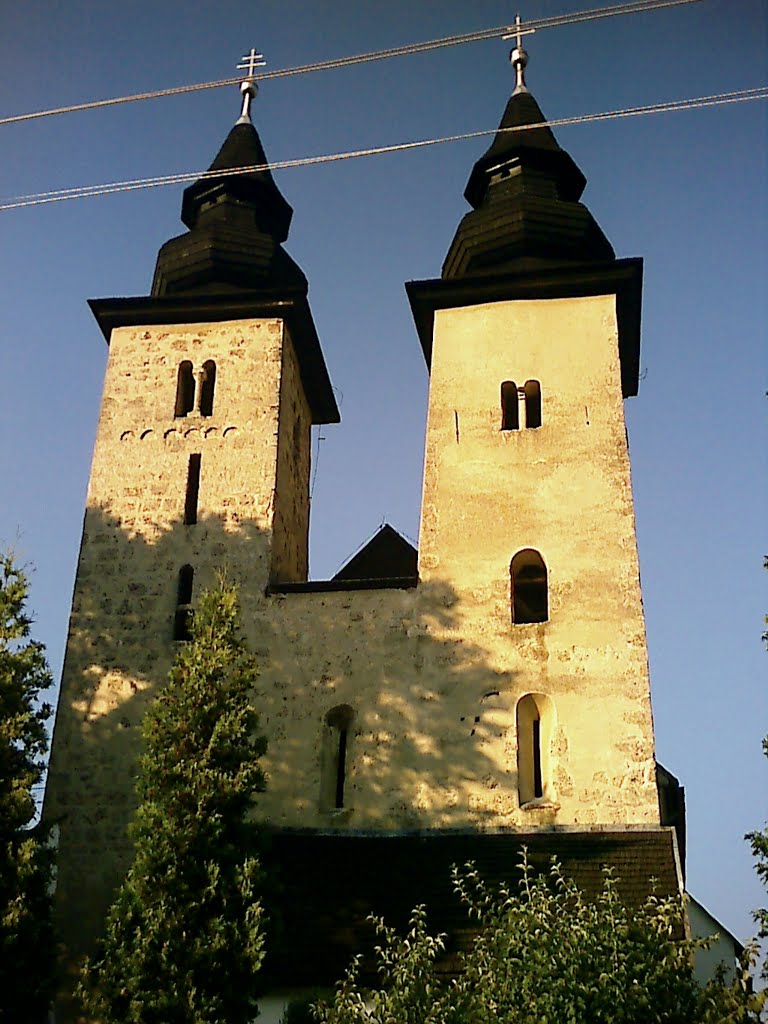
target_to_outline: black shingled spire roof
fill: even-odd
[[[464,194],[473,209],[460,224],[443,266],[443,279],[527,269],[572,261],[612,260],[616,254],[590,213],[579,201],[587,181],[569,154],[559,146],[538,104],[526,87],[515,88],[509,100],[493,143],[474,165]],[[527,125],[542,125],[526,130],[511,131]]]
[[[558,144],[551,129],[545,123],[546,119],[533,95],[527,90],[514,92],[508,102],[497,133],[492,144],[486,152],[476,163],[471,173],[464,195],[468,202],[475,208],[479,206],[486,191],[493,169],[515,158],[525,158],[528,163],[549,168],[558,174],[561,192],[567,199],[578,201],[586,185],[586,179],[572,159]],[[521,131],[516,129],[529,125],[543,125]]]
[[[166,242],[159,251],[152,291],[153,296],[187,293],[206,294],[301,285],[306,285],[306,278],[298,266],[283,249],[281,244],[287,237],[293,211],[280,192],[268,169],[200,179],[185,190],[180,218],[190,231]],[[262,165],[268,163],[259,135],[250,121],[241,119],[230,131],[209,170],[219,171]]]
[[[308,300],[308,282],[302,271],[280,244],[287,238],[293,211],[280,192],[268,169],[235,173],[242,168],[262,166],[268,162],[258,134],[250,121],[248,101],[256,94],[251,78],[242,83],[243,105],[241,116],[231,129],[209,169],[227,172],[218,177],[202,177],[184,191],[181,218],[188,231],[166,242],[159,251],[150,296],[93,300],[90,304],[108,343],[114,328],[130,326],[211,323],[236,320],[279,319],[286,323],[314,423],[339,422],[339,414]]]
[[[181,215],[182,222],[190,229],[194,228],[202,206],[215,200],[218,196],[226,193],[254,205],[257,219],[276,240],[281,242],[286,240],[293,211],[280,192],[268,169],[208,179],[202,177],[184,191]],[[239,121],[231,130],[208,171],[219,171],[264,165],[268,163],[260,138],[252,123]]]

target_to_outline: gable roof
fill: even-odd
[[[416,548],[398,532],[388,524],[383,524],[379,529],[342,567],[333,577],[333,581],[352,580],[395,579],[416,577],[418,556]]]

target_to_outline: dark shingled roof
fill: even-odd
[[[388,524],[384,524],[376,533],[333,577],[333,581],[352,580],[375,580],[413,577],[417,575],[418,553],[411,543]]]
[[[208,179],[203,177],[187,188],[184,193],[181,216],[183,223],[190,228],[194,227],[202,204],[226,190],[242,200],[251,202],[257,209],[257,218],[274,238],[281,242],[286,240],[293,211],[280,192],[269,169]],[[210,167],[209,171],[218,171],[263,165],[268,163],[259,135],[252,123],[237,123],[231,130]]]
[[[199,179],[184,191],[181,218],[188,231],[167,241],[158,252],[150,299],[108,299],[91,304],[108,341],[113,327],[137,324],[188,323],[263,317],[278,317],[286,322],[299,360],[302,381],[312,409],[314,423],[339,422],[339,415],[307,297],[308,283],[304,273],[280,244],[287,238],[293,211],[280,192],[268,169]],[[258,132],[250,122],[237,123],[230,131],[209,169],[224,172],[268,163]]]
[[[184,191],[181,218],[190,231],[166,242],[159,251],[152,288],[153,297],[164,297],[177,294],[206,295],[269,289],[278,294],[282,289],[308,285],[304,273],[281,246],[288,236],[293,211],[280,192],[269,170],[260,170],[199,179]],[[229,133],[209,169],[213,171],[233,170],[267,164],[267,159],[256,128],[250,122],[236,124]]]
[[[452,831],[406,834],[322,833],[298,830],[274,831],[265,861],[271,880],[273,928],[266,972],[269,985],[320,986],[331,984],[340,978],[355,953],[365,954],[369,980],[374,933],[367,918],[370,913],[384,916],[389,924],[403,929],[414,906],[426,904],[431,931],[448,933],[447,954],[440,967],[448,974],[457,968],[456,954],[470,944],[474,932],[451,884],[451,866],[473,861],[484,880],[492,885],[504,882],[517,885],[523,846],[527,847],[530,862],[537,870],[547,871],[553,856],[589,898],[601,891],[603,866],[612,868],[618,880],[618,891],[626,904],[637,908],[653,890],[660,897],[680,893],[673,829],[613,830],[601,831],[560,831],[479,833]]]
[[[512,94],[507,104],[494,141],[484,155],[475,164],[464,193],[467,200],[473,207],[479,206],[487,188],[488,171],[511,159],[525,155],[541,166],[548,166],[558,173],[561,196],[575,201],[579,199],[586,185],[586,179],[570,156],[559,146],[551,129],[542,123],[547,120],[533,95],[526,90]],[[529,125],[544,125],[520,131],[512,131]]]
[[[569,262],[604,261],[614,259],[614,250],[587,208],[579,202],[587,181],[569,154],[559,146],[534,97],[526,90],[514,92],[509,100],[493,143],[474,165],[464,195],[473,208],[461,221],[443,264],[442,277],[448,279],[474,277],[502,272],[511,273]]]

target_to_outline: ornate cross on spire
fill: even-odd
[[[528,55],[522,45],[522,36],[525,34],[531,34],[536,30],[532,29],[523,29],[521,19],[518,13],[515,19],[515,31],[502,37],[505,39],[516,38],[516,46],[510,53],[510,61],[515,69],[516,75],[516,82],[514,93],[524,92],[528,92],[524,76],[524,71],[528,61]]]
[[[240,89],[242,96],[242,108],[240,117],[236,123],[251,123],[250,110],[251,103],[257,92],[257,86],[254,73],[256,68],[266,64],[262,54],[257,53],[252,46],[249,54],[243,56],[241,63],[237,65],[237,70],[245,70],[249,72],[240,85]]]

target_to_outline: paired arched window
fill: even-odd
[[[523,387],[518,388],[513,381],[504,381],[501,385],[501,431],[517,430],[521,428],[539,428],[542,423],[541,387],[539,382],[535,380],[528,380]]]
[[[547,568],[541,555],[533,549],[525,549],[518,552],[513,558],[510,564],[510,592],[511,616],[513,624],[538,623],[547,621],[549,616],[548,601],[548,585]]]
[[[208,360],[203,364],[202,377],[200,387],[200,415],[206,417],[212,415],[216,377],[216,363],[212,360]]]
[[[355,711],[348,705],[341,705],[334,708],[326,714],[322,753],[321,780],[321,807],[326,810],[345,808],[345,792],[348,770],[351,727]]]
[[[181,567],[178,578],[176,609],[174,619],[174,630],[173,639],[177,641],[188,641],[192,639],[191,628],[193,615],[192,602],[194,571],[192,566],[188,564]]]
[[[203,365],[202,370],[195,374],[191,360],[183,360],[179,366],[177,376],[177,385],[174,417],[185,417],[194,412],[205,417],[212,416],[216,378],[216,363],[212,360],[207,360]]]
[[[554,802],[555,798],[551,776],[550,750],[554,727],[554,704],[549,696],[539,693],[527,694],[518,701],[516,712],[519,802],[521,806],[534,801]]]
[[[178,367],[175,409],[174,417],[185,417],[194,409],[195,389],[195,382],[192,362],[188,360],[183,360]]]

